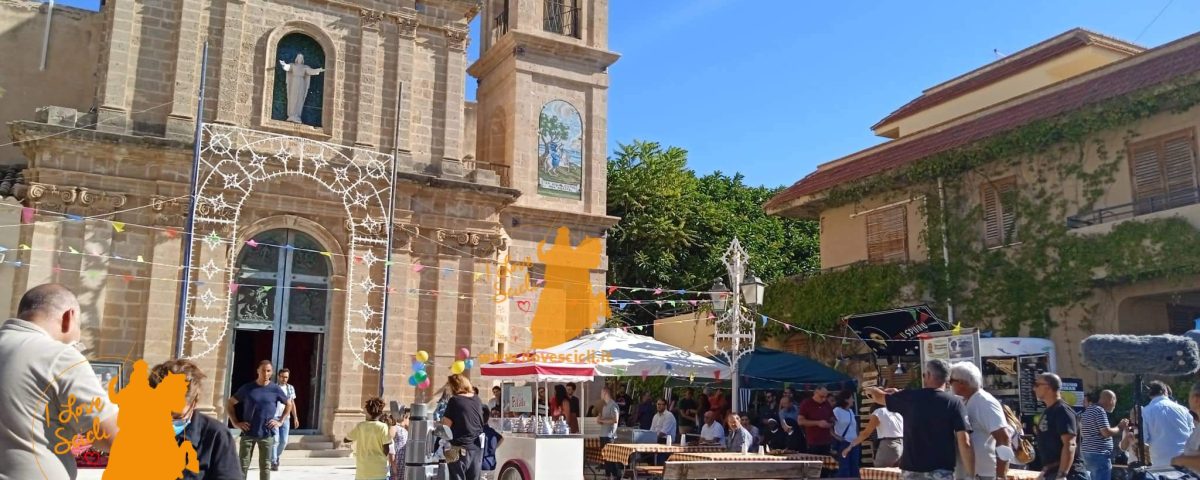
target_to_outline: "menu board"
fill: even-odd
[[[1036,397],[1033,390],[1037,375],[1044,373],[1048,370],[1049,354],[1040,354],[1018,357],[1020,366],[1019,375],[1020,403],[1020,416],[1031,416],[1043,412],[1044,406]]]
[[[1082,379],[1076,378],[1062,378],[1062,386],[1060,391],[1063,401],[1077,411],[1082,412],[1084,405],[1084,400],[1085,392]]]
[[[936,359],[944,360],[951,364],[962,362],[969,362],[974,364],[982,370],[980,352],[978,331],[974,329],[964,329],[959,333],[941,332],[928,334],[921,339],[921,361],[922,365],[931,360]]]

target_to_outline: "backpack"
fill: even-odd
[[[1035,456],[1035,452],[1032,443],[1022,436],[1023,430],[1022,425],[1020,420],[1013,410],[1006,404],[1002,404],[1006,422],[1013,432],[1010,438],[1010,446],[1014,452],[1017,464],[1024,465],[1029,465],[1033,460]]]

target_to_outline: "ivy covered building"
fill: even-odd
[[[1192,328],[1200,313],[1200,212],[1196,133],[1200,123],[1200,35],[1194,35],[1151,49],[1076,28],[928,89],[871,127],[887,142],[823,164],[764,205],[771,215],[820,220],[822,273],[795,280],[795,287],[768,290],[767,309],[776,317],[815,330],[833,330],[840,316],[927,301],[956,322],[1004,335],[1046,337],[1055,340],[1059,371],[1095,386],[1111,379],[1080,366],[1079,341],[1092,333],[1181,333]]]

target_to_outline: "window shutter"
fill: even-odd
[[[1149,213],[1157,210],[1154,203],[1163,197],[1166,192],[1157,146],[1159,142],[1150,142],[1137,147],[1132,147],[1130,152],[1131,164],[1131,175],[1134,187],[1135,209],[1135,214]]]
[[[992,247],[1010,244],[1015,241],[1016,233],[1016,206],[1017,184],[1015,176],[993,181],[985,181],[980,187],[984,229],[983,233],[985,246]]]
[[[900,262],[907,261],[907,233],[906,210],[903,205],[873,212],[867,215],[867,234],[868,260],[873,263],[888,262]]]
[[[1163,143],[1163,168],[1168,198],[1164,208],[1173,208],[1191,204],[1196,202],[1195,161],[1191,135],[1170,138]]]
[[[1001,202],[1000,196],[995,188],[989,183],[984,183],[981,189],[983,217],[984,225],[984,240],[985,246],[991,247],[1003,244],[1003,234]]]

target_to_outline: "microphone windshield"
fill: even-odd
[[[1083,340],[1081,347],[1082,357],[1084,366],[1106,372],[1129,374],[1145,374],[1175,376],[1190,375],[1200,369],[1200,349],[1195,341],[1186,337],[1171,335],[1094,335]]]

